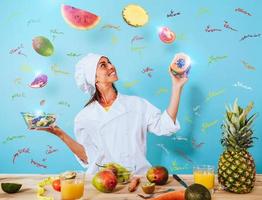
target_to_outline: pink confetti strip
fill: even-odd
[[[13,155],[13,164],[14,164],[17,157],[21,154],[25,153],[29,154],[30,153],[30,149],[28,148],[24,148],[19,150]]]
[[[47,166],[39,163],[35,161],[32,159],[31,160],[31,164],[37,167],[38,168],[47,168]]]

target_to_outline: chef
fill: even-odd
[[[81,90],[90,95],[90,99],[82,110],[76,115],[74,123],[74,131],[76,140],[70,137],[67,133],[57,126],[46,129],[41,129],[52,133],[59,137],[71,150],[76,156],[81,165],[86,168],[88,174],[93,174],[99,170],[96,163],[101,164],[109,162],[115,162],[132,169],[135,174],[145,174],[148,168],[151,166],[146,157],[146,149],[147,133],[150,132],[160,136],[169,136],[178,131],[180,127],[177,117],[178,110],[181,93],[184,85],[188,79],[186,75],[178,77],[169,72],[172,81],[170,102],[166,110],[161,113],[161,111],[145,99],[137,96],[130,96],[119,93],[114,84],[118,79],[117,71],[115,67],[107,56],[90,53],[81,59],[76,65],[75,79],[77,84]]]

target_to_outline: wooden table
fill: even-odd
[[[12,182],[24,184],[19,192],[14,194],[5,194],[0,188],[0,199],[3,200],[9,199],[22,200],[30,200],[37,199],[36,192],[37,194],[37,183],[41,181],[45,178],[49,176],[55,176],[53,175],[49,175],[27,174],[0,174],[0,182]],[[129,193],[127,189],[127,185],[118,185],[113,193],[102,193],[96,190],[90,183],[91,177],[87,177],[87,182],[85,190],[85,195],[84,199],[87,200],[141,200],[143,199],[137,196],[138,193],[144,194],[139,186],[137,191],[133,193]],[[247,194],[234,194],[223,191],[217,191],[213,194],[212,199],[215,200],[262,200],[262,175],[257,175],[255,187],[251,193]],[[156,191],[169,188],[173,188],[177,190],[184,189],[181,185],[170,177],[167,185],[163,186],[157,186]],[[53,190],[51,186],[44,187],[47,189],[45,196],[52,196],[56,199],[60,199],[60,193]],[[180,175],[188,184],[192,184],[192,175]],[[147,181],[143,176],[141,179],[142,182]]]

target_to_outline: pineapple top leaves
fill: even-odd
[[[252,125],[257,115],[258,114],[254,114],[247,118],[247,117],[249,113],[252,109],[255,103],[251,102],[250,102],[246,108],[241,108],[238,104],[236,99],[233,105],[233,109],[231,106],[227,107],[226,105],[226,114],[224,122],[221,127],[223,131],[222,136],[221,143],[226,149],[230,151],[234,151],[243,150],[253,146],[253,138],[254,140],[253,134]]]

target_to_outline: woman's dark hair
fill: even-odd
[[[88,106],[90,104],[95,101],[96,101],[100,102],[102,97],[101,98],[101,94],[97,88],[96,89],[96,90],[94,94],[90,100],[86,103],[84,107]],[[114,84],[112,84],[112,86],[116,93],[117,95],[118,92]]]

